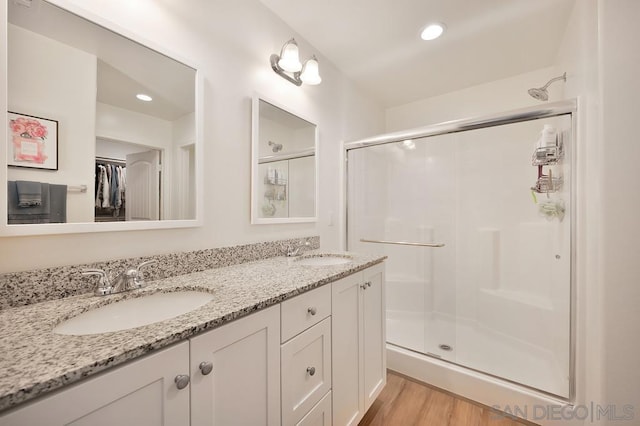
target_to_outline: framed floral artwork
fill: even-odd
[[[8,112],[8,130],[9,136],[7,145],[8,149],[7,158],[9,166],[33,168],[51,170],[58,170],[58,121],[12,112]]]

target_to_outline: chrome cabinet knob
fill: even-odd
[[[190,381],[190,377],[187,375],[177,375],[174,380],[178,389],[181,390],[185,388],[189,385]]]
[[[372,283],[369,281],[367,282],[365,282],[365,284],[367,287],[371,287]]]
[[[366,282],[365,284],[361,284],[360,287],[361,288],[364,290],[366,290],[367,287]]]
[[[199,364],[199,368],[202,374],[203,375],[207,375],[211,373],[213,368],[213,364],[210,362],[208,362],[204,361]]]
[[[312,376],[314,375],[316,371],[315,367],[308,367],[307,370],[306,370],[309,375]]]
[[[316,315],[317,311],[318,310],[314,307],[309,307],[308,310],[307,310],[309,314],[313,316]]]

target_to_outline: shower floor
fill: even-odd
[[[430,315],[416,312],[387,311],[387,341],[392,344],[421,353],[439,356],[441,359],[549,393],[564,397],[569,397],[569,385],[568,374],[563,374],[557,361],[548,352],[484,328],[473,322],[458,323],[452,318]],[[451,346],[452,350],[448,351],[440,348],[442,344]]]

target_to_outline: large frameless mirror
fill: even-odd
[[[6,149],[7,163],[7,191],[5,235],[38,234],[197,226],[199,143],[198,97],[199,77],[195,67],[161,53],[156,45],[153,49],[106,28],[104,22],[96,23],[46,1],[34,0],[29,3],[8,2],[7,46],[8,58],[7,86],[8,100]]]
[[[309,222],[317,221],[317,126],[312,122],[256,96],[253,100],[252,171],[252,224],[278,223]]]

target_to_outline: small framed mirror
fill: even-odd
[[[252,224],[264,224],[313,222],[317,220],[318,181],[317,176],[318,165],[317,154],[318,128],[312,121],[277,105],[273,102],[256,95],[253,99],[252,108],[253,131],[252,136]]]

